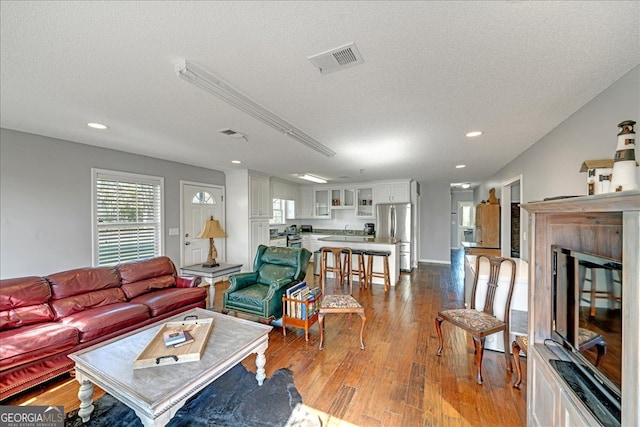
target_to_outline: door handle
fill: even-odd
[[[192,242],[188,241],[186,242],[185,243],[186,247],[187,246],[191,244],[191,243]]]

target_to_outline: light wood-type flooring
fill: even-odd
[[[359,349],[360,317],[352,316],[349,330],[349,315],[326,315],[325,320],[325,349],[318,351],[319,333],[317,323],[311,327],[309,343],[305,341],[303,329],[289,329],[284,337],[281,328],[274,328],[270,335],[266,367],[267,379],[280,367],[293,370],[295,384],[305,404],[325,414],[325,425],[394,426],[526,426],[526,359],[522,358],[522,367],[525,373],[521,391],[511,387],[516,375],[505,370],[503,353],[486,351],[483,364],[484,385],[476,384],[472,337],[445,322],[442,327],[445,343],[442,357],[435,356],[438,343],[433,319],[441,307],[463,307],[463,263],[461,251],[452,251],[452,265],[422,264],[411,273],[403,273],[397,286],[385,294],[382,285],[374,285],[372,290],[360,291],[354,285],[354,295],[365,308],[367,320],[364,336],[366,350]],[[12,405],[64,405],[67,412],[78,408],[77,396],[78,384],[67,376],[1,403]],[[217,282],[214,311],[221,311],[222,295],[229,282]],[[246,368],[255,372],[255,355],[242,362]],[[315,283],[317,279],[310,266],[307,282]],[[94,398],[103,393],[97,389]]]

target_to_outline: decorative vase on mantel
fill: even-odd
[[[635,170],[637,166],[635,152],[635,135],[634,126],[636,122],[632,120],[622,121],[618,126],[621,130],[618,134],[617,145],[613,167],[611,189],[616,192],[631,190],[638,188]]]

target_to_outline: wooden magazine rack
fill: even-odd
[[[303,299],[287,298],[284,294],[282,298],[283,309],[282,324],[283,335],[286,336],[286,325],[304,329],[306,342],[309,340],[309,329],[318,319],[318,310],[322,293],[319,294],[310,299]],[[294,307],[302,308],[304,305],[304,315],[300,315],[296,309],[291,310]]]

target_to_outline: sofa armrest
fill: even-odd
[[[226,292],[230,293],[249,286],[254,284],[257,282],[258,274],[257,272],[248,272],[244,273],[240,273],[234,274],[229,276],[230,285]]]
[[[196,276],[192,277],[177,277],[176,280],[176,287],[181,288],[191,288],[199,286],[202,282],[202,277],[200,276]]]

